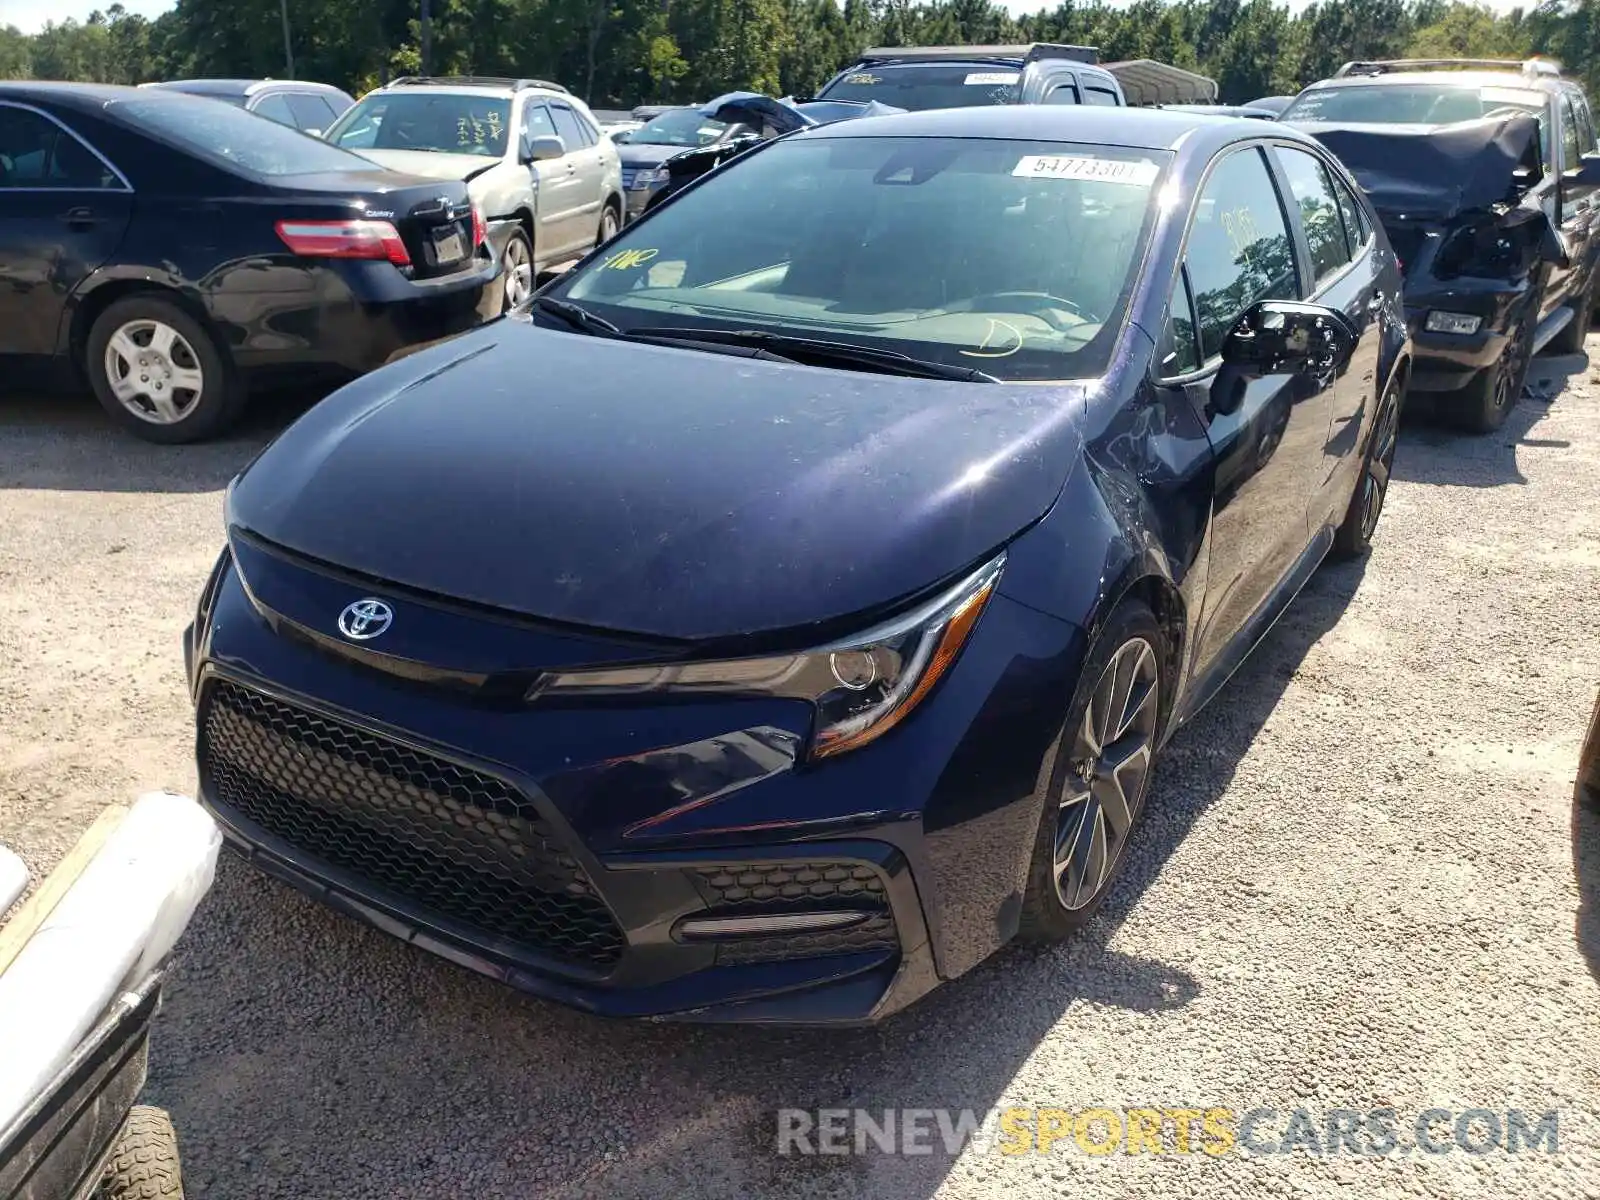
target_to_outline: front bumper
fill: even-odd
[[[1433,393],[1457,391],[1468,386],[1478,374],[1497,363],[1508,342],[1513,322],[1521,316],[1528,287],[1507,285],[1501,290],[1479,289],[1443,292],[1422,297],[1407,295],[1406,315],[1415,350],[1409,387],[1412,391]],[[1427,315],[1434,310],[1480,316],[1481,322],[1478,332],[1468,335],[1431,332],[1426,327]]]
[[[793,701],[735,700],[626,710],[531,711],[519,704],[467,702],[443,680],[400,679],[311,627],[307,612],[339,613],[352,587],[235,538],[251,586],[226,562],[184,643],[197,712],[201,799],[222,825],[228,844],[261,868],[350,915],[468,968],[559,1002],[601,1015],[788,1024],[861,1024],[881,1019],[973,965],[1012,937],[1038,819],[1037,776],[1082,651],[1082,631],[996,596],[952,671],[911,718],[876,744],[816,768],[794,760],[810,711]],[[838,932],[691,940],[685,919],[858,910],[863,920]],[[506,658],[556,653],[547,633],[502,633]],[[432,615],[411,600],[404,613],[415,628]]]

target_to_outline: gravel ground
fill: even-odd
[[[1583,359],[1541,360],[1536,371],[1568,385],[1552,405],[1524,400],[1501,435],[1475,440],[1408,426],[1377,548],[1366,564],[1325,569],[1212,707],[1175,741],[1158,774],[1149,817],[1118,890],[1087,938],[1044,952],[1007,951],[877,1031],[792,1033],[604,1023],[517,995],[339,918],[229,860],[187,937],[156,1033],[150,1095],[176,1115],[190,1194],[204,1197],[975,1196],[1600,1196],[1600,917],[1600,819],[1572,808],[1573,765],[1600,678],[1600,394]],[[39,871],[54,863],[104,802],[157,786],[193,789],[190,720],[177,640],[220,541],[221,487],[293,410],[264,413],[249,432],[222,445],[166,451],[114,436],[87,401],[3,401],[0,414],[0,828]],[[777,1107],[1145,1106],[1310,1109],[1396,1107],[1404,1127],[1426,1107],[1560,1110],[1560,1152],[1418,1155],[1087,1155],[1067,1140],[1052,1155],[778,1157]]]

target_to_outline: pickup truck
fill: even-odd
[[[912,111],[997,104],[1083,104],[1107,106],[1139,106],[1186,103],[1209,104],[1218,100],[1216,81],[1174,66],[1145,59],[1101,64],[1097,48],[1034,42],[1025,45],[898,47],[869,49],[826,84],[815,99],[880,103]]]

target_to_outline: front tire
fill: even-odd
[[[137,1104],[131,1110],[93,1200],[184,1200],[176,1134],[169,1116],[163,1109]]]
[[[87,340],[84,370],[100,404],[118,425],[146,441],[163,444],[190,443],[219,433],[236,421],[245,401],[237,371],[210,331],[176,302],[154,294],[138,294],[112,302],[93,323]]]
[[[1520,399],[1531,361],[1531,328],[1538,308],[1530,304],[1528,312],[1519,319],[1502,354],[1495,364],[1485,369],[1454,397],[1453,408],[1460,424],[1469,432],[1488,433],[1499,429]]]
[[[1044,810],[1036,837],[1018,935],[1031,943],[1059,940],[1086,926],[1100,909],[1125,860],[1125,852],[1144,808],[1162,718],[1164,643],[1160,625],[1146,604],[1129,598],[1117,606],[1087,656],[1059,739],[1044,774]]]

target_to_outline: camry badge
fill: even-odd
[[[340,632],[352,640],[360,641],[373,639],[386,632],[393,620],[393,612],[390,606],[379,599],[368,597],[349,604],[340,613],[337,623]]]

